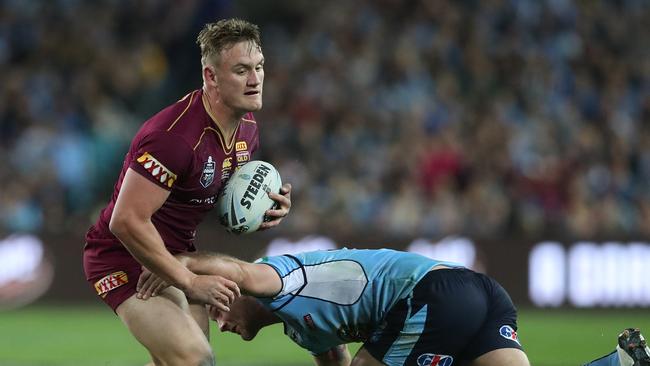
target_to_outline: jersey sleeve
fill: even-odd
[[[149,180],[161,187],[167,190],[171,190],[176,182],[183,177],[186,173],[190,171],[193,158],[193,149],[180,137],[172,133],[164,131],[155,131],[144,137],[138,144],[135,149],[134,157],[130,164],[130,168],[134,170]]]
[[[286,279],[294,273],[297,274],[303,274],[299,271],[300,267],[294,260],[286,256],[271,256],[261,258],[255,261],[256,264],[264,264],[273,268],[277,273],[282,283],[282,288],[278,294],[275,297],[267,299],[267,303],[273,307],[275,307],[282,303],[281,299],[291,291],[287,291],[287,284]]]
[[[268,256],[257,259],[254,263],[265,264],[270,266],[274,268],[278,273],[281,278],[285,276],[295,270],[300,268],[300,265],[294,260],[290,257],[286,255],[282,255],[278,256]]]

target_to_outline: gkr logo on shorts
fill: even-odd
[[[453,357],[446,355],[441,355],[429,353],[425,353],[420,355],[417,359],[417,366],[451,366],[453,362]]]
[[[499,330],[500,335],[505,338],[513,341],[517,343],[518,344],[520,344],[516,331],[510,326],[508,325],[502,325]]]
[[[95,282],[94,286],[99,296],[103,298],[107,295],[108,292],[125,284],[128,283],[128,278],[127,274],[123,271],[117,271],[119,272],[114,272],[106,276]]]

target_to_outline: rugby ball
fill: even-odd
[[[229,179],[219,195],[217,204],[220,221],[228,231],[237,234],[242,234],[256,231],[265,220],[265,212],[275,206],[275,201],[268,197],[268,192],[279,193],[282,185],[281,178],[277,170],[270,163],[258,160],[254,160],[247,163],[237,169]]]

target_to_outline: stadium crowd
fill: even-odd
[[[261,158],[273,162],[287,182],[293,183],[293,212],[280,230],[381,228],[395,234],[437,235],[459,233],[481,237],[559,232],[582,237],[615,234],[650,234],[650,3],[643,0],[580,2],[567,0],[405,1],[398,0],[237,2],[208,0],[176,1],[6,1],[0,2],[0,154],[0,231],[54,232],[88,226],[109,195],[131,138],[141,123],[157,110],[200,85],[199,49],[192,41],[202,23],[226,16],[240,16],[261,25],[266,65],[264,108],[256,116],[263,125]]]

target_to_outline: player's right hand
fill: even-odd
[[[196,275],[192,280],[189,287],[185,291],[186,295],[190,298],[195,300],[215,307],[223,311],[230,311],[229,307],[241,294],[240,290],[236,283],[220,276],[214,275]]]

